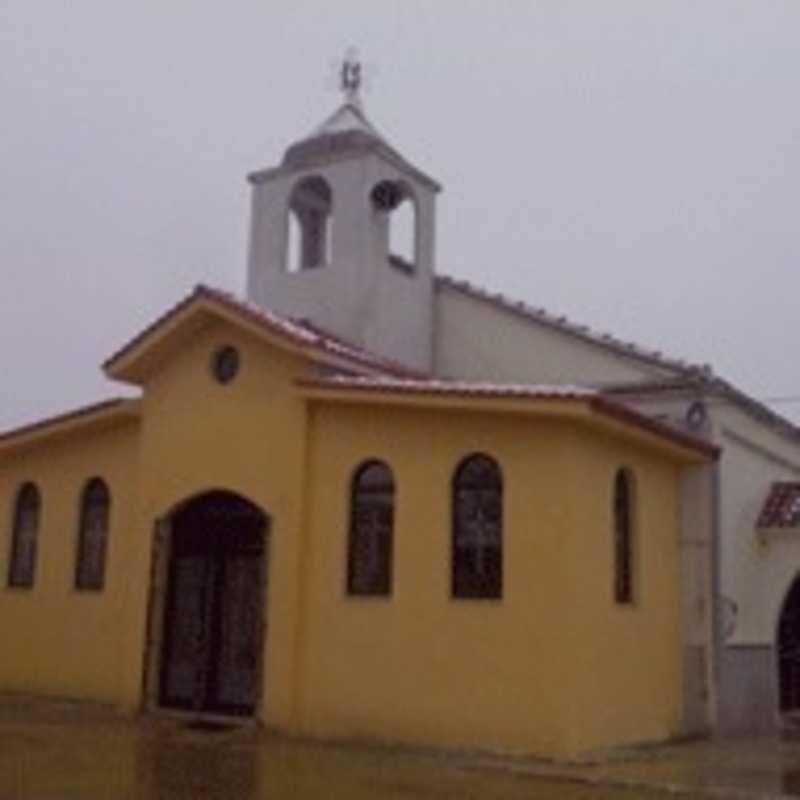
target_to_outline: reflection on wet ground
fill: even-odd
[[[92,706],[0,698],[0,800],[181,800],[234,798],[238,800],[336,798],[351,800],[440,800],[447,797],[462,800],[583,800],[589,798],[604,800],[667,799],[667,788],[688,787],[697,790],[682,797],[702,797],[701,788],[728,787],[731,797],[744,788],[762,793],[799,792],[800,744],[775,741],[731,744],[700,743],[639,751],[593,764],[564,766],[530,761],[447,755],[382,747],[323,744],[295,741],[251,728],[190,727],[178,722],[151,719],[127,720]]]

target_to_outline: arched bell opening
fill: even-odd
[[[330,186],[326,180],[320,176],[306,177],[294,186],[289,199],[287,226],[286,270],[292,273],[325,266],[331,263],[332,251],[333,194]]]
[[[410,186],[402,181],[383,180],[374,186],[370,195],[371,206],[380,226],[382,244],[388,264],[393,267],[412,274],[416,268],[418,256],[417,207],[416,199]]]
[[[256,714],[262,696],[264,649],[267,615],[268,554],[270,517],[250,500],[227,490],[209,491],[182,503],[156,525],[149,620],[150,644],[146,658],[146,706],[196,713],[248,716]]]
[[[779,617],[777,632],[777,650],[779,697],[779,709],[782,714],[800,715],[800,576],[796,576],[786,596]]]

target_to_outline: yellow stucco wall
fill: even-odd
[[[270,517],[269,613],[268,646],[264,671],[269,683],[262,715],[267,724],[290,728],[298,596],[298,532],[302,527],[305,405],[293,387],[294,377],[308,370],[307,362],[265,344],[235,327],[217,321],[198,329],[149,376],[142,404],[141,422],[118,431],[95,434],[79,430],[61,438],[43,439],[18,454],[0,454],[0,519],[7,521],[0,533],[0,639],[15,643],[0,661],[0,688],[111,701],[130,711],[140,708],[143,694],[142,680],[154,525],[180,504],[209,489],[226,489],[240,494],[262,508]],[[101,594],[73,591],[79,493],[87,478],[99,474],[107,480],[113,496],[107,581]],[[33,479],[42,490],[43,508],[35,586],[31,591],[6,588],[13,499],[20,484]],[[240,375],[230,386],[221,386],[210,378],[210,355],[222,344],[239,346],[242,360]]]
[[[294,377],[307,370],[307,364],[277,348],[266,346],[249,334],[224,323],[211,323],[196,333],[147,381],[141,430],[142,478],[138,513],[141,527],[152,531],[153,520],[164,517],[182,503],[206,491],[221,488],[245,496],[269,515],[268,621],[263,718],[268,725],[290,727],[293,690],[292,668],[296,644],[299,564],[298,532],[302,527],[302,500],[305,447],[305,408],[293,385]],[[143,645],[148,586],[144,579],[132,601],[130,616],[137,619],[131,629],[126,652],[125,700],[133,706],[138,702],[141,683],[141,653]],[[234,345],[241,353],[241,369],[236,381],[223,386],[210,379],[210,355],[222,345]],[[140,551],[135,570],[143,576],[149,574],[150,550]]]
[[[0,688],[9,690],[94,699],[110,702],[118,701],[121,691],[121,645],[126,623],[123,611],[130,584],[142,578],[129,569],[130,554],[136,549],[135,508],[138,466],[138,425],[129,419],[119,427],[70,436],[9,456],[0,457],[0,547],[0,639],[3,643],[0,661]],[[80,497],[87,480],[98,475],[105,480],[111,493],[110,532],[107,551],[105,588],[102,592],[79,591],[74,588]],[[19,488],[27,479],[37,483],[42,501],[34,588],[28,589],[6,587],[14,501]]]
[[[574,442],[573,461],[575,473],[572,498],[574,520],[566,556],[573,577],[562,601],[572,606],[570,632],[562,658],[570,671],[571,698],[569,751],[573,752],[623,742],[662,740],[679,732],[682,700],[679,550],[679,472],[676,466],[643,451],[597,437],[583,435]],[[623,465],[633,471],[635,490],[635,603],[631,606],[616,605],[612,599],[613,552],[612,543],[612,482],[617,468]]]
[[[154,523],[194,496],[211,489],[228,489],[249,499],[270,515],[268,600],[262,721],[280,729],[331,737],[362,736],[448,746],[472,746],[561,755],[595,747],[666,737],[678,729],[681,690],[678,558],[678,465],[664,455],[595,430],[588,422],[487,412],[307,400],[293,381],[311,369],[309,362],[226,322],[208,320],[168,353],[147,378],[140,419],[112,430],[45,439],[31,449],[0,457],[0,519],[9,520],[14,492],[22,481],[32,478],[41,487],[44,505],[35,590],[0,589],[0,638],[7,650],[0,662],[0,688],[107,700],[131,710],[141,707]],[[502,601],[450,599],[450,479],[458,460],[476,450],[496,457],[504,472],[504,592]],[[393,595],[388,599],[345,597],[349,484],[354,467],[368,457],[383,457],[394,469],[397,488]],[[84,481],[96,473],[107,479],[113,498],[107,582],[102,594],[76,593],[72,588],[77,527],[77,500]],[[615,470],[621,463],[635,470],[639,500],[639,560],[641,595],[635,609],[612,605],[611,489]],[[218,386],[209,375],[210,354],[225,343],[239,347],[242,357],[241,375],[229,386]],[[0,575],[6,576],[10,525],[0,532]]]
[[[374,736],[452,746],[492,747],[562,755],[624,742],[662,739],[678,731],[681,698],[676,468],[643,452],[568,424],[522,417],[322,405],[313,415],[312,494],[307,579],[308,622],[303,647],[301,725],[308,731],[325,735]],[[504,476],[504,595],[501,601],[450,598],[450,477],[461,458],[474,451],[488,452],[500,463]],[[349,480],[357,463],[375,456],[392,465],[397,483],[393,596],[387,599],[346,597],[345,583]],[[639,600],[634,608],[616,607],[612,599],[611,489],[616,469],[623,464],[635,470],[640,502]]]

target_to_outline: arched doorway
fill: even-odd
[[[800,711],[800,576],[793,583],[787,595],[780,615],[778,627],[778,654],[780,710],[784,713]]]
[[[172,517],[163,611],[159,679],[159,703],[162,707],[220,714],[248,715],[254,712],[260,692],[264,624],[266,609],[267,554],[269,521],[267,516],[252,503],[233,493],[216,491],[204,494],[181,507]]]

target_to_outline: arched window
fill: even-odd
[[[22,486],[17,495],[14,511],[8,581],[9,587],[30,588],[34,585],[38,532],[40,520],[41,501],[39,491],[33,483],[27,483]]]
[[[351,509],[348,554],[348,571],[347,590],[350,595],[390,595],[392,584],[392,562],[394,507],[394,482],[391,469],[381,461],[368,461],[361,465],[354,474],[351,490]]]
[[[289,200],[286,265],[287,271],[296,272],[324,266],[331,262],[331,234],[333,205],[332,192],[328,183],[320,175],[303,179],[294,187]]]
[[[452,489],[453,510],[452,555],[452,596],[459,598],[501,598],[503,579],[503,491],[501,471],[497,463],[489,456],[476,454],[462,461],[455,472]]]
[[[101,478],[94,478],[87,483],[81,498],[80,518],[75,579],[76,589],[97,590],[103,589],[107,543],[109,526],[110,496],[107,486]]]
[[[374,186],[371,193],[371,202],[381,228],[388,265],[410,274],[415,271],[417,259],[417,210],[414,196],[409,186],[403,182],[384,180]]]
[[[634,556],[634,510],[633,479],[631,473],[625,469],[619,469],[616,474],[614,482],[613,499],[614,534],[614,599],[617,604],[633,604],[635,595]]]

